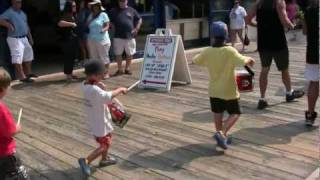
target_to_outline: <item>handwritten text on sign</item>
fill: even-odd
[[[142,81],[142,86],[149,87],[166,88],[169,82],[169,78],[173,57],[174,59],[175,41],[175,37],[153,37],[151,36],[148,40],[146,45],[147,45],[144,58],[144,67],[141,79]]]

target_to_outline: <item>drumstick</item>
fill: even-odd
[[[128,89],[128,91],[130,91],[140,83],[140,80],[136,82],[126,89]]]
[[[17,125],[19,126],[20,124],[21,119],[23,110],[23,108],[20,108],[18,119]]]

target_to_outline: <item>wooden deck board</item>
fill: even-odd
[[[190,86],[174,85],[170,94],[136,89],[120,99],[133,116],[124,130],[116,128],[110,153],[119,159],[119,165],[98,169],[90,179],[157,179],[161,180],[172,179],[184,180],[191,179],[274,179],[305,179],[317,169],[319,159],[318,128],[308,129],[304,127],[304,111],[306,104],[304,98],[292,103],[284,103],[284,90],[279,73],[273,66],[269,78],[268,99],[273,106],[268,109],[261,111],[256,110],[256,105],[259,94],[256,81],[255,92],[242,94],[241,103],[243,114],[239,122],[232,131],[234,138],[234,143],[227,152],[223,152],[216,148],[212,135],[214,131],[214,127],[207,94],[208,76],[205,68],[190,65],[193,82]],[[24,108],[22,124],[24,131],[17,136],[18,146],[18,152],[34,179],[64,180],[84,178],[77,164],[77,158],[85,156],[97,146],[88,129],[83,110],[83,99],[80,88],[80,83],[67,84],[62,81],[49,81],[43,80],[31,86],[15,85],[5,100],[16,116],[20,107]],[[304,57],[305,49],[301,46],[290,46],[292,80],[294,87],[303,88],[305,84],[303,76],[304,68]],[[135,75],[112,78],[106,81],[109,88],[129,85],[138,79],[140,64],[135,64],[133,68]],[[260,64],[257,60],[256,73],[259,74]],[[258,58],[257,53],[249,53],[248,55]],[[188,56],[190,60],[194,54]]]

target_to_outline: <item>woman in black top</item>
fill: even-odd
[[[77,79],[77,77],[73,75],[73,71],[75,60],[77,57],[79,48],[78,50],[79,43],[78,38],[76,34],[76,29],[77,27],[75,15],[76,13],[76,5],[75,1],[66,1],[64,9],[60,20],[58,23],[62,37],[62,50],[65,56],[64,63],[64,72],[67,77],[67,80],[71,81]]]

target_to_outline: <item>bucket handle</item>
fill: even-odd
[[[244,67],[252,77],[253,76],[256,74],[254,72],[249,66],[245,65]]]

